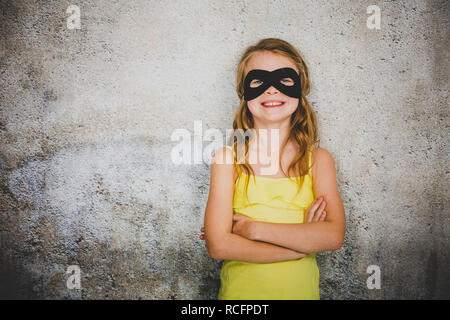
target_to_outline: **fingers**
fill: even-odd
[[[205,240],[205,235],[203,234],[201,234],[200,237],[201,240]],[[202,227],[201,229],[201,233],[202,231],[204,234],[205,230],[205,227]]]
[[[325,219],[324,214],[323,216],[323,211],[326,205],[326,201],[321,197],[317,199],[316,199],[307,210],[305,213],[305,217],[306,223],[308,223],[322,221],[324,221],[320,219]]]
[[[321,198],[315,200],[311,206],[309,207],[309,211],[308,222],[313,222],[314,216],[317,209],[323,200],[323,197],[319,197]]]
[[[324,209],[326,205],[325,201],[323,200],[317,210],[314,214],[313,222],[318,222],[320,219]]]
[[[311,223],[313,220],[315,211],[322,201],[323,197],[319,197],[321,198],[315,200],[310,206],[307,210],[305,218],[307,223]]]
[[[323,197],[321,197],[315,201],[311,207],[312,212],[315,212],[324,201]]]

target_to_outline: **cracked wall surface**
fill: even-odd
[[[209,189],[209,163],[175,165],[170,159],[175,144],[170,135],[177,129],[187,129],[194,139],[194,121],[200,121],[204,132],[207,128],[230,129],[238,101],[235,91],[235,67],[243,50],[260,39],[274,36],[288,41],[301,51],[311,71],[312,91],[308,98],[318,116],[322,148],[329,149],[335,160],[339,188],[346,212],[347,230],[344,246],[338,251],[318,253],[321,299],[450,299],[450,251],[448,137],[449,16],[450,1],[182,1],[0,1],[0,251],[0,293],[2,298],[49,299],[217,299],[221,262],[210,258],[199,236]],[[367,28],[367,6],[375,4],[381,9],[381,29]],[[81,269],[81,289],[68,289],[66,269],[73,264]],[[381,267],[381,288],[369,290],[366,283],[370,264]],[[81,29],[68,29],[68,5],[79,6]]]

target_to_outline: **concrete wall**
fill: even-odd
[[[207,128],[230,129],[238,100],[234,89],[236,64],[245,47],[264,37],[277,37],[289,41],[302,52],[310,68],[313,89],[309,98],[320,119],[321,146],[329,150],[335,157],[339,187],[346,211],[347,229],[345,244],[339,251],[318,254],[322,299],[421,299],[450,298],[448,145],[449,1],[440,1],[20,1],[1,1],[0,189],[1,295],[8,298],[139,299],[216,299],[221,262],[210,259],[199,236],[209,189],[209,163],[175,165],[170,159],[171,149],[178,143],[171,140],[171,134],[180,127],[194,134],[194,121],[200,121],[204,132]],[[382,288],[369,290],[366,283],[369,265],[380,266]],[[381,29],[367,28],[367,6],[374,4],[381,9]],[[69,265],[78,265],[81,271],[81,290],[66,287]],[[81,29],[70,29],[67,24],[69,4],[79,6]]]

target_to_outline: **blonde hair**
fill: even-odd
[[[243,133],[250,129],[254,128],[254,120],[252,115],[244,98],[244,88],[245,70],[250,59],[257,53],[263,51],[268,51],[285,56],[291,59],[299,71],[299,75],[301,82],[301,97],[297,108],[291,116],[289,135],[280,152],[282,154],[289,140],[297,144],[300,151],[289,165],[287,176],[291,179],[289,172],[294,171],[298,186],[298,192],[304,180],[304,176],[309,172],[308,150],[312,151],[315,146],[320,140],[318,134],[317,118],[306,97],[309,93],[311,87],[308,69],[304,60],[298,50],[286,41],[275,38],[267,38],[261,40],[254,45],[248,47],[242,55],[237,67],[236,80],[236,91],[240,100],[240,104],[236,112],[235,118],[233,122],[233,141],[228,144],[232,144],[235,156],[234,163],[240,177],[242,169],[246,172],[247,176],[245,188],[245,192],[247,193],[250,175],[255,176],[253,170],[247,160],[249,145],[249,137]],[[281,166],[281,156],[279,162],[282,171],[286,175]]]

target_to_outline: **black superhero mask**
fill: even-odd
[[[301,98],[301,91],[300,78],[296,71],[292,68],[281,68],[270,72],[266,70],[256,69],[249,71],[244,81],[244,99],[247,101],[252,100],[264,93],[272,85],[286,95],[295,98]],[[250,83],[256,79],[262,81],[262,84],[254,88],[250,87]],[[282,80],[286,78],[290,78],[295,83],[292,85],[287,85],[283,84]]]

